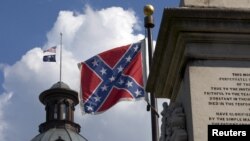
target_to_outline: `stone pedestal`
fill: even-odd
[[[173,124],[183,127],[181,137],[184,135],[183,128],[186,130],[188,141],[207,141],[207,126],[215,124],[248,124],[250,120],[250,111],[248,107],[250,106],[250,11],[245,9],[203,8],[175,8],[171,9],[165,9],[157,41],[156,48],[150,73],[147,86],[147,91],[153,93],[159,98],[167,98],[171,99],[170,105],[165,107],[165,111],[175,111],[167,107],[176,107],[171,105],[173,104],[183,108],[185,116],[180,115],[185,122],[181,121],[177,124],[175,120],[169,121],[165,118],[162,129],[171,128]],[[166,141],[171,137],[177,135],[170,132],[164,131],[161,135],[161,141]],[[176,141],[185,140],[185,138],[180,138],[176,137],[171,141]],[[166,112],[165,115],[171,114],[173,112]]]

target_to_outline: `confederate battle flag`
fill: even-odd
[[[80,72],[81,70],[81,94],[82,108],[85,113],[90,113],[94,114],[102,112],[107,110],[118,102],[122,100],[135,100],[144,98],[145,93],[143,85],[142,56],[141,48],[142,44],[140,42],[120,47],[104,52],[93,57],[84,62],[81,63]]]

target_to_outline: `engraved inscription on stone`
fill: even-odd
[[[241,68],[219,67],[193,67],[195,66],[189,68],[190,82],[190,86],[191,100],[193,124],[194,136],[195,141],[203,141],[207,140],[207,125],[211,125],[236,124],[250,124],[250,68]]]

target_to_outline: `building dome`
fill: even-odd
[[[68,85],[62,82],[58,82],[55,84],[49,89],[42,92],[39,97],[41,103],[45,105],[46,115],[46,122],[43,123],[39,125],[39,130],[40,134],[34,137],[31,141],[88,141],[84,137],[79,134],[80,132],[80,125],[74,122],[74,113],[75,107],[79,102],[78,97],[78,93],[70,88]]]
[[[70,88],[66,83],[62,82],[58,82],[54,84],[51,88],[52,89],[59,88],[71,90]]]
[[[65,128],[52,128],[50,129],[45,132],[38,135],[31,140],[32,141],[86,141],[88,140],[84,138],[84,137],[77,133],[69,129]]]

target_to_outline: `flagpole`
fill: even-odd
[[[61,84],[62,70],[62,33],[60,33],[60,84]]]
[[[147,30],[148,48],[148,52],[149,68],[152,64],[152,58],[153,54],[152,47],[152,37],[151,28],[155,27],[154,26],[153,17],[152,15],[154,11],[154,7],[151,5],[146,5],[144,8],[144,12],[145,16],[144,21],[144,26]],[[159,116],[157,111],[156,104],[157,102],[154,94],[152,92],[150,95],[150,105],[148,105],[148,109],[151,108],[151,117],[152,135],[152,141],[158,141],[159,139],[158,122],[158,116]]]

